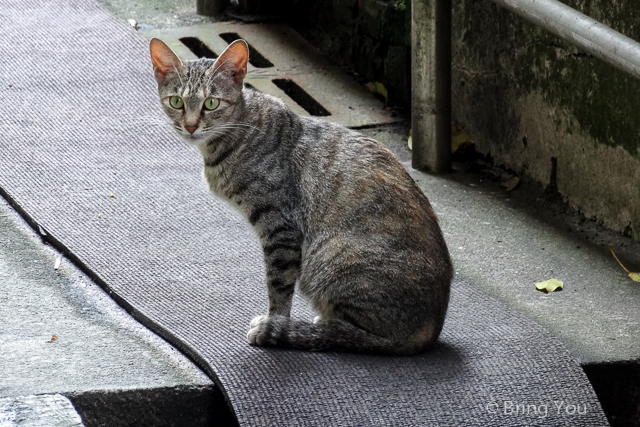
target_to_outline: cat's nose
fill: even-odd
[[[194,133],[197,128],[197,126],[185,126],[186,129],[192,134]]]

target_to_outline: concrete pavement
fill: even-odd
[[[83,417],[95,421],[86,425],[98,425],[106,419],[110,425],[158,417],[156,425],[171,425],[172,418],[179,412],[182,419],[193,419],[192,425],[205,425],[204,421],[220,415],[213,410],[213,404],[221,402],[225,410],[223,398],[210,379],[177,350],[134,320],[101,289],[55,250],[45,244],[4,199],[0,198],[0,326],[0,426],[19,415],[40,410],[44,400],[27,396],[50,396],[44,401],[46,407],[69,408],[60,404],[63,395],[70,397]],[[124,412],[118,409],[123,399],[131,401]],[[189,396],[194,404],[182,401],[175,396]],[[165,402],[171,395],[173,402]]]

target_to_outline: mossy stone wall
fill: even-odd
[[[496,162],[545,185],[552,185],[573,208],[612,228],[640,240],[640,81],[583,52],[488,1],[468,0],[454,0],[452,45],[453,49],[452,82],[454,120],[471,134],[481,152],[492,155]],[[567,0],[567,4],[635,40],[640,40],[640,26],[635,22],[640,13],[640,2],[633,0]]]
[[[588,55],[487,0],[453,0],[452,70],[453,120],[470,134],[480,152],[492,156],[496,163],[557,190],[572,207],[611,228],[640,240],[640,81],[635,79]],[[324,52],[339,63],[350,67],[366,81],[381,81],[388,89],[390,102],[406,106],[410,105],[410,2],[363,0],[314,0],[291,8],[291,21]],[[563,0],[563,2],[631,38],[640,41],[640,2],[636,0]]]

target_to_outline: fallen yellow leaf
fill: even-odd
[[[640,273],[636,273],[630,272],[627,269],[620,261],[615,254],[611,246],[610,245],[610,250],[612,254],[621,267],[622,267],[632,280],[637,281],[635,282],[640,282]]]
[[[469,135],[463,130],[453,125],[452,128],[452,153],[455,153],[458,149],[466,147],[474,144],[471,140]],[[408,140],[408,145],[409,149],[412,149],[412,130],[410,130],[410,134]],[[368,83],[367,86],[372,92],[377,93],[373,86],[373,83]]]
[[[378,82],[370,82],[365,85],[370,92],[375,93],[382,95],[385,99],[386,102],[388,98],[388,92],[384,85],[382,83]]]
[[[537,290],[547,293],[549,292],[560,291],[563,289],[563,282],[552,278],[552,279],[543,282],[539,282],[535,285]]]

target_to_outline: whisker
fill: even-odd
[[[219,130],[215,129],[208,137],[208,140],[207,145],[208,145],[215,140],[222,136],[226,135],[226,134],[229,129],[225,129]]]
[[[239,126],[243,126],[251,128],[259,132],[262,132],[262,130],[256,126],[248,123],[238,122],[233,122],[232,125]]]
[[[240,128],[248,128],[252,129],[261,133],[263,133],[262,130],[255,126],[247,123],[239,122],[231,122],[220,125],[221,127]]]

